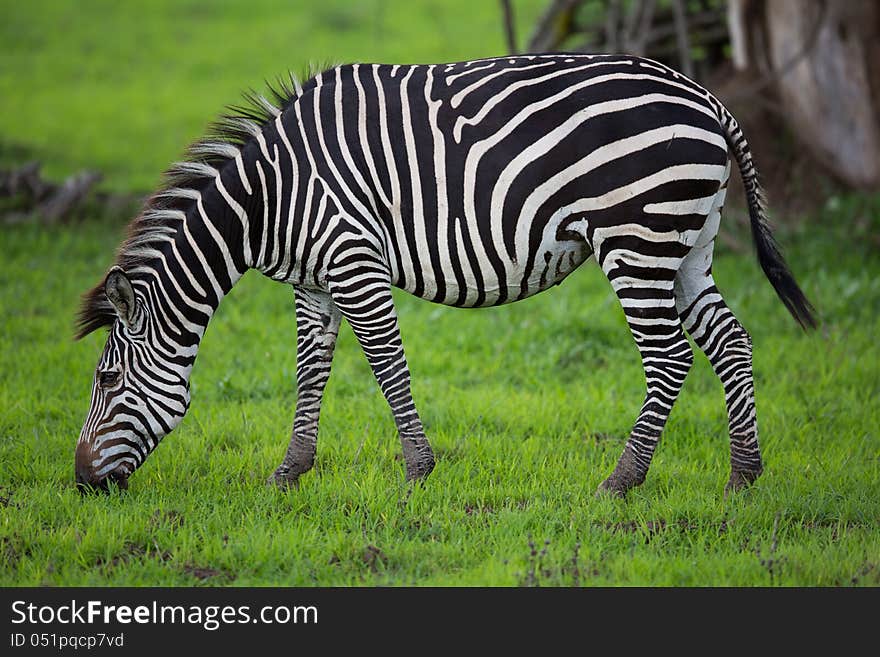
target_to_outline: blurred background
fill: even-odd
[[[627,52],[659,59],[703,83],[729,106],[744,127],[778,215],[784,219],[819,208],[851,190],[876,191],[880,186],[880,4],[873,0],[347,0],[154,0],[143,2],[36,0],[26,3],[4,1],[0,57],[0,158],[2,223],[73,221],[106,209],[112,214],[157,186],[162,172],[227,104],[234,103],[245,88],[263,89],[266,80],[315,65],[354,61],[409,63],[450,61],[520,52],[565,50]]]

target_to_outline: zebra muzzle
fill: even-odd
[[[80,443],[76,452],[76,485],[82,495],[100,492],[110,493],[111,484],[122,490],[127,489],[129,472],[123,464],[112,471],[102,476],[97,475],[91,465],[89,452],[84,443]]]
[[[97,493],[99,492],[108,493],[111,491],[111,484],[121,490],[128,490],[128,474],[120,471],[115,471],[100,479],[85,479],[77,475],[77,487],[82,495]]]

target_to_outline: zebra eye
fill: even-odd
[[[120,374],[118,371],[105,371],[100,373],[99,378],[99,384],[104,388],[109,388],[113,386],[118,382]]]

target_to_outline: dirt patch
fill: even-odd
[[[5,562],[11,565],[17,563],[19,559],[30,556],[30,549],[25,546],[21,538],[15,536],[10,537],[0,537],[0,556],[2,556]]]
[[[483,514],[491,514],[495,512],[495,510],[493,506],[489,504],[479,503],[472,503],[474,504],[467,503],[464,508],[466,515]]]
[[[646,542],[650,542],[653,537],[667,528],[667,522],[663,519],[657,520],[650,520],[644,523],[639,523],[633,520],[625,521],[598,523],[596,524],[608,531],[616,533],[628,533],[632,534],[639,533],[644,533]]]
[[[14,503],[12,500],[13,495],[13,491],[9,489],[4,487],[0,487],[0,508],[6,508],[10,507],[15,508],[21,508],[20,504]]]
[[[800,523],[803,528],[812,531],[824,531],[830,529],[832,542],[836,542],[840,539],[840,534],[859,529],[868,529],[868,525],[854,521],[841,521],[833,520],[814,520],[804,521]]]
[[[115,555],[108,559],[102,556],[96,557],[95,564],[98,567],[105,567],[114,568],[125,565],[134,560],[146,558],[156,559],[162,562],[166,562],[172,560],[172,555],[168,550],[163,550],[157,545],[147,546],[130,541],[127,541],[123,547],[123,551]]]
[[[361,556],[361,560],[369,569],[374,574],[376,574],[387,566],[388,561],[387,557],[381,549],[374,545],[369,545],[364,548]]]
[[[550,553],[551,542],[548,538],[544,540],[540,550],[530,534],[527,543],[529,549],[526,572],[517,573],[518,581],[517,585],[521,587],[562,586],[581,587],[585,579],[595,578],[600,575],[597,563],[592,561],[584,565],[580,564],[580,551],[581,545],[579,541],[574,545],[571,555],[559,562],[559,555],[552,559]]]
[[[193,564],[185,564],[182,568],[183,572],[194,577],[200,581],[204,582],[210,580],[220,580],[229,582],[235,579],[235,575],[228,571],[205,566],[200,566]]]

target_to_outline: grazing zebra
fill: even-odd
[[[290,446],[271,480],[281,485],[295,484],[314,464],[320,406],[342,317],[348,321],[392,410],[402,446],[408,481],[428,476],[435,460],[410,392],[410,380],[392,298],[392,286],[434,302],[461,307],[485,307],[517,301],[556,285],[593,254],[619,299],[643,361],[648,386],[645,400],[617,466],[599,488],[620,495],[643,482],[663,427],[694,358],[685,331],[707,355],[724,387],[729,416],[731,473],[727,489],[739,489],[762,473],[755,415],[750,338],[716,289],[710,268],[732,157],[743,176],[759,263],[787,309],[805,328],[814,326],[813,310],[794,280],[770,233],[749,148],[734,118],[708,91],[662,64],[631,56],[542,54],[433,65],[343,64],[305,81],[278,85],[272,102],[255,94],[216,124],[210,137],[195,144],[136,218],[104,281],[84,295],[78,326],[78,338],[104,325],[111,329],[95,375],[90,409],[76,447],[76,477],[84,489],[121,485],[182,418],[190,403],[188,382],[201,339],[218,304],[249,268],[294,287],[297,333],[297,401]]]

